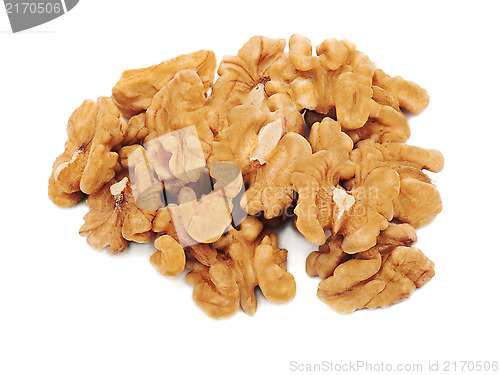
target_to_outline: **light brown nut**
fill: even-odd
[[[258,238],[264,226],[256,218],[248,217],[241,224],[239,229],[232,229],[224,236],[219,239],[213,246],[222,253],[224,261],[232,272],[234,276],[239,289],[239,298],[242,309],[248,314],[253,316],[256,313],[257,301],[254,290],[258,283],[254,269],[253,260]]]
[[[87,237],[87,241],[94,249],[101,249],[108,246],[111,253],[116,253],[123,252],[128,246],[128,241],[143,243],[150,242],[155,236],[153,232],[151,223],[155,215],[154,211],[142,210],[136,206],[129,180],[126,177],[118,182],[112,180],[95,193],[90,195],[87,200],[90,210],[84,217],[85,222],[80,229],[80,235]]]
[[[257,169],[254,177],[250,182],[250,186],[241,202],[241,207],[245,209],[251,215],[255,215],[262,211],[265,218],[269,219],[278,216],[282,210],[291,204],[293,199],[293,187],[290,179],[293,172],[295,172],[298,164],[301,160],[310,156],[312,152],[310,145],[305,138],[296,133],[291,132],[284,135],[278,143],[274,152],[271,157],[268,157],[267,163]]]
[[[394,216],[401,220],[410,224],[415,227],[420,227],[427,224],[432,221],[437,214],[442,210],[442,203],[440,195],[430,179],[423,171],[425,169],[434,172],[438,172],[442,170],[444,163],[443,155],[437,150],[424,149],[419,147],[398,143],[385,143],[381,145],[368,141],[358,143],[358,152],[352,153],[352,158],[356,159],[360,159],[359,153],[365,153],[365,161],[367,155],[376,153],[383,158],[385,164],[397,172],[400,177],[400,193],[397,198],[393,201],[394,207]]]
[[[155,240],[154,245],[158,251],[151,256],[150,261],[160,274],[164,276],[177,276],[184,270],[186,261],[184,250],[174,238],[168,235],[162,235]]]
[[[300,161],[295,172],[291,176],[291,182],[294,189],[298,194],[298,204],[294,211],[297,216],[296,228],[310,241],[319,245],[323,244],[326,239],[325,230],[331,230],[336,234],[343,222],[350,207],[354,202],[354,198],[339,185],[339,180],[353,177],[354,167],[348,158],[353,146],[351,139],[342,131],[339,123],[329,118],[324,118],[321,123],[316,123],[312,126],[309,138],[314,154]]]
[[[356,50],[355,45],[346,41],[339,42],[333,39],[326,40],[315,49],[318,56],[312,56],[312,46],[308,39],[295,34],[290,40],[290,51],[277,60],[269,70],[270,81],[266,85],[266,92],[272,96],[279,93],[288,95],[296,105],[297,110],[307,109],[325,114],[337,106],[337,119],[344,125],[343,120],[347,120],[345,127],[350,128],[360,127],[364,124],[358,124],[363,118],[367,119],[370,112],[371,98],[371,80],[376,67],[365,55]],[[345,76],[337,85],[338,78],[345,73],[352,73],[354,80],[350,79],[350,75]],[[361,113],[353,122],[355,107]],[[356,97],[351,96],[354,92]]]
[[[267,230],[262,231],[263,224],[253,217],[249,217],[243,221],[238,229],[232,229],[217,241],[209,246],[218,251],[217,260],[207,267],[195,260],[189,262],[193,270],[186,276],[188,281],[194,285],[202,282],[200,278],[203,274],[203,285],[215,285],[216,283],[208,273],[214,266],[217,270],[224,269],[229,269],[232,275],[226,275],[228,281],[235,280],[238,290],[237,298],[243,310],[250,315],[254,315],[257,307],[257,300],[255,294],[255,289],[258,285],[267,299],[276,303],[282,303],[288,301],[294,297],[296,288],[293,276],[286,271],[286,263],[287,253],[285,249],[279,249],[276,235]],[[204,308],[205,313],[213,317],[220,317],[218,311],[224,311],[223,315],[227,316],[237,310],[223,308],[233,300],[219,293],[210,296],[206,294],[203,300],[205,304],[212,304],[216,309],[216,313],[209,309]]]
[[[218,70],[219,77],[214,84],[208,102],[214,109],[214,114],[216,118],[211,124],[213,132],[217,134],[229,126],[227,115],[234,107],[241,105],[251,105],[267,113],[267,101],[268,97],[264,87],[269,78],[268,69],[283,53],[286,43],[285,39],[271,39],[260,36],[255,36],[245,43],[236,56],[227,55],[222,60]]]
[[[316,56],[312,56],[312,47],[309,39],[297,34],[295,34],[290,37],[289,46],[290,50],[289,54],[291,63],[297,70],[302,71],[309,71],[317,67],[319,64],[318,58]]]
[[[60,203],[67,206],[77,202],[77,198],[82,196],[79,192],[90,194],[94,193],[115,176],[115,169],[118,164],[118,154],[112,150],[120,145],[125,133],[127,125],[117,108],[109,98],[101,97],[97,103],[87,99],[71,116],[67,127],[68,139],[65,146],[65,150],[54,162],[53,171],[49,183],[49,195],[55,203]]]
[[[208,121],[210,108],[205,105],[205,89],[202,81],[194,70],[181,70],[155,95],[146,113],[146,118],[145,123],[150,132],[145,141],[153,140],[154,138],[176,130],[184,129],[191,126],[195,127],[206,159],[210,155],[213,141],[213,135],[208,124]]]
[[[150,107],[153,97],[180,71],[186,69],[192,69],[199,75],[204,87],[204,92],[207,92],[212,83],[216,66],[216,58],[212,51],[201,50],[193,53],[179,56],[175,58],[147,68],[127,70],[121,76],[119,81],[113,88],[113,99],[119,108],[125,116],[130,117],[146,110]]]
[[[357,254],[354,258],[343,263],[336,268],[332,276],[319,283],[318,297],[336,311],[343,313],[351,313],[356,310],[366,307],[371,308],[386,307],[409,297],[416,288],[422,286],[434,276],[434,265],[421,251],[414,247],[398,246],[382,259],[379,252],[373,249],[366,252]]]
[[[334,271],[339,265],[356,256],[345,253],[342,249],[343,236],[333,235],[327,239],[326,243],[320,246],[317,250],[310,253],[306,261],[306,271],[309,276],[319,276],[322,280],[332,276]],[[410,246],[417,242],[417,238],[415,228],[408,224],[398,224],[390,222],[386,229],[381,232],[377,239],[377,244],[373,249],[378,251],[383,257],[390,253],[398,246]]]
[[[337,311],[343,313],[350,313],[365,306],[374,296],[382,291],[385,285],[383,281],[369,279],[380,270],[382,260],[378,251],[374,250],[364,252],[360,253],[354,258],[343,263],[336,268],[332,276],[320,282],[317,293],[318,298]]]
[[[350,161],[349,154],[353,148],[353,141],[342,131],[340,123],[330,118],[326,117],[319,123],[312,125],[309,136],[309,141],[311,145],[313,152],[318,152],[322,150],[327,150],[332,152],[339,166],[340,174],[340,179],[347,180],[353,177],[355,173],[355,164]]]
[[[190,284],[194,286],[193,293],[193,298],[196,304],[209,316],[215,319],[219,319],[226,318],[236,313],[239,309],[240,299],[239,290],[233,273],[224,262],[220,261],[208,267],[196,262],[193,270],[186,275],[186,279]]]
[[[429,96],[426,90],[422,88],[414,82],[405,80],[402,77],[398,76],[392,78],[380,69],[377,69],[374,73],[373,80],[374,84],[391,93],[397,100],[399,106],[406,109],[413,114],[419,114],[429,105]]]
[[[343,251],[350,254],[366,251],[375,245],[380,232],[388,227],[388,223],[393,217],[393,200],[399,195],[400,185],[399,174],[392,169],[387,167],[379,167],[370,172],[364,180],[362,185],[355,187],[350,193],[354,199],[354,203],[350,207],[345,220],[337,233],[342,234],[344,237],[342,244]]]
[[[376,278],[385,282],[385,288],[366,305],[371,309],[379,307],[386,307],[409,297],[415,289],[421,287],[431,279],[435,274],[434,267],[434,263],[427,258],[419,249],[412,247],[399,246],[393,250],[384,263]]]
[[[280,249],[277,245],[277,237],[271,233],[272,238],[268,235],[265,236],[255,250],[254,264],[259,287],[267,300],[276,303],[281,303],[289,301],[295,296],[296,290],[296,286],[294,278],[286,269],[286,261],[287,253],[285,249]],[[284,262],[279,260],[284,258]]]

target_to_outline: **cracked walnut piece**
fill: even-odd
[[[297,169],[291,176],[291,182],[298,195],[298,204],[294,211],[297,216],[296,228],[310,241],[317,244],[322,244],[326,241],[325,231],[330,230],[335,233],[339,230],[341,222],[345,219],[344,214],[353,202],[349,204],[345,202],[349,207],[345,207],[339,200],[341,196],[345,198],[350,197],[339,184],[339,180],[349,178],[353,175],[352,166],[349,160],[349,154],[353,146],[351,139],[342,131],[339,123],[329,118],[325,118],[321,123],[316,123],[312,126],[309,140],[315,153],[299,163]]]
[[[332,276],[320,282],[318,290],[318,297],[338,313],[351,313],[356,310],[366,307],[372,309],[380,307],[386,307],[409,297],[415,289],[421,287],[434,276],[434,264],[418,248],[405,246],[398,246],[388,255],[383,257],[380,252],[375,249],[356,254],[354,258],[339,265],[334,271]]]
[[[160,274],[164,276],[171,276],[173,277],[179,275],[185,268],[186,259],[184,250],[174,238],[168,235],[162,235],[155,240],[154,245],[157,250],[151,257],[150,261]]]
[[[155,215],[155,211],[143,210],[137,207],[135,203],[129,179],[125,177],[118,182],[114,180],[111,181],[95,193],[90,195],[87,200],[90,210],[84,217],[85,222],[80,229],[80,235],[87,237],[87,241],[94,249],[101,249],[109,245],[109,253],[119,253],[124,251],[128,245],[128,241],[143,243],[151,242],[155,235],[152,231],[152,221]]]
[[[256,218],[248,217],[241,225],[239,230],[233,229],[212,245],[219,253],[216,261],[209,267],[195,261],[191,266],[192,271],[187,274],[186,279],[194,286],[193,298],[206,314],[214,318],[224,318],[236,313],[239,303],[247,314],[254,315],[256,310],[257,302],[254,289],[259,286],[266,299],[275,303],[281,303],[289,301],[295,296],[296,286],[293,276],[286,271],[286,263],[287,251],[278,247],[277,236],[268,230],[262,231],[263,225]]]
[[[266,91],[271,95],[279,93],[284,93],[290,96],[296,105],[298,110],[306,109],[327,114],[334,106],[336,110],[336,118],[341,123],[343,128],[349,130],[359,128],[365,124],[372,109],[372,77],[375,67],[365,55],[355,49],[352,43],[345,41],[340,42],[334,39],[325,40],[316,50],[318,56],[313,56],[311,42],[305,37],[298,35],[293,35],[289,42],[290,51],[282,56],[269,70],[270,80],[266,85]]]
[[[357,166],[358,171],[354,180],[358,180],[375,168],[381,166],[387,166],[398,173],[400,182],[400,193],[393,201],[395,217],[416,227],[420,227],[430,223],[442,209],[442,203],[440,195],[431,180],[422,170],[428,170],[432,172],[438,172],[442,170],[444,163],[443,155],[438,150],[427,149],[400,143],[390,143],[378,144],[367,140],[358,143],[357,147],[351,154],[351,159]]]
[[[76,204],[83,195],[79,192],[92,195],[115,176],[115,169],[118,165],[118,154],[113,151],[123,140],[127,125],[117,108],[109,98],[100,97],[97,103],[87,99],[71,116],[67,127],[68,139],[65,146],[65,150],[54,162],[52,175],[49,181],[49,196],[57,205],[66,206]]]
[[[150,107],[154,96],[181,70],[190,69],[194,70],[200,78],[204,87],[204,92],[208,91],[212,84],[216,65],[216,59],[213,51],[200,50],[200,51],[189,54],[179,56],[156,65],[145,68],[128,70],[122,73],[120,79],[113,88],[113,100],[125,116],[130,117],[145,111]]]

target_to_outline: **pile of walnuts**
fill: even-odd
[[[219,66],[215,82],[216,59],[213,52],[204,50],[181,56],[150,67],[125,71],[112,91],[112,96],[86,101],[71,115],[67,128],[68,137],[64,152],[55,160],[49,182],[49,197],[57,206],[70,207],[85,198],[89,208],[80,231],[94,249],[108,247],[111,254],[125,251],[130,242],[153,243],[156,250],[150,261],[160,274],[175,277],[188,268],[186,279],[193,287],[193,298],[206,314],[215,318],[229,317],[241,307],[249,316],[255,314],[257,303],[255,292],[257,285],[267,299],[278,304],[293,299],[296,289],[294,278],[286,269],[287,251],[278,246],[278,237],[270,229],[293,215],[298,232],[319,248],[307,257],[306,274],[320,277],[318,297],[336,311],[347,314],[358,309],[388,306],[404,299],[434,276],[434,265],[415,245],[417,228],[427,224],[442,210],[441,197],[425,171],[438,172],[443,168],[443,155],[438,151],[407,145],[410,131],[405,113],[418,114],[430,103],[427,92],[413,82],[385,74],[350,42],[327,39],[317,47],[314,55],[309,39],[294,34],[285,53],[286,40],[252,37],[235,56],[225,56]]]

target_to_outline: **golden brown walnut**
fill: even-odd
[[[330,230],[337,233],[345,218],[350,207],[354,202],[354,198],[347,193],[339,184],[339,179],[353,177],[353,167],[349,160],[349,154],[353,146],[351,139],[342,131],[339,123],[329,118],[325,118],[321,123],[315,123],[311,129],[310,141],[314,154],[300,161],[295,172],[291,176],[291,182],[294,189],[298,194],[298,204],[294,211],[297,216],[296,228],[310,241],[319,245],[326,241],[325,231]]]
[[[244,104],[251,105],[266,112],[267,106],[267,95],[264,87],[269,78],[267,73],[270,66],[282,55],[286,43],[285,39],[271,39],[261,36],[255,36],[245,43],[236,56],[227,55],[223,59],[218,69],[219,77],[214,84],[208,102],[215,109],[214,114],[217,118],[213,123],[213,130],[216,134],[229,126],[227,116],[232,108]]]
[[[201,80],[206,93],[212,84],[216,65],[216,58],[212,51],[201,50],[193,53],[179,56],[156,65],[145,68],[128,70],[122,73],[119,81],[113,88],[113,100],[125,116],[130,117],[146,110],[150,107],[153,98],[180,70],[190,69],[194,70]]]
[[[291,132],[284,135],[278,143],[274,152],[268,159],[267,163],[257,169],[249,182],[250,186],[240,203],[242,207],[251,215],[255,215],[262,211],[265,218],[269,219],[278,216],[282,210],[291,204],[293,200],[293,187],[291,181],[291,174],[296,171],[298,163],[312,154],[311,146],[304,137],[296,133]]]
[[[215,263],[209,267],[196,262],[192,271],[186,275],[186,279],[190,284],[194,286],[193,293],[193,298],[196,304],[209,316],[215,319],[220,319],[229,317],[237,312],[239,308],[240,300],[239,290],[233,273],[229,267],[223,261]]]
[[[296,285],[293,275],[288,272],[286,268],[287,251],[278,247],[278,239],[276,235],[270,232],[265,234],[260,243],[255,249],[254,260],[254,265],[259,286],[266,299],[275,303],[284,303],[294,298],[296,291]]]
[[[428,105],[430,100],[427,91],[412,81],[408,81],[399,76],[391,77],[378,68],[374,73],[373,80],[374,84],[380,87],[393,95],[400,107],[404,108],[413,114],[420,114]]]
[[[193,262],[193,270],[187,275],[187,279],[196,286],[193,295],[196,301],[208,315],[216,318],[228,316],[237,311],[231,308],[227,310],[226,306],[233,306],[234,293],[229,293],[225,295],[218,293],[210,295],[206,292],[201,294],[202,287],[206,289],[206,285],[217,285],[216,281],[211,279],[212,269],[218,272],[230,269],[233,278],[226,274],[227,280],[232,281],[234,277],[238,290],[237,298],[245,312],[250,315],[254,315],[256,310],[257,302],[254,289],[259,286],[267,299],[276,303],[282,303],[288,301],[294,297],[296,288],[293,276],[286,271],[286,260],[287,254],[286,249],[279,249],[276,235],[266,230],[262,231],[263,225],[256,218],[248,217],[241,225],[239,229],[233,229],[211,246],[220,252],[215,263],[209,267],[202,266],[197,262]],[[202,303],[198,302],[202,294]],[[211,308],[203,307],[207,305],[212,306]],[[213,307],[221,307],[214,310]]]
[[[386,307],[409,297],[415,289],[422,286],[434,276],[434,265],[418,248],[405,246],[397,246],[389,255],[382,257],[380,253],[375,249],[356,254],[355,257],[339,265],[330,277],[320,282],[318,290],[318,297],[336,311],[342,313],[349,313],[366,307],[372,309],[379,307]]]
[[[71,116],[67,127],[68,139],[65,146],[65,150],[54,162],[52,175],[49,181],[49,195],[54,203],[66,206],[76,203],[82,196],[81,192],[88,194],[94,193],[115,176],[115,169],[118,164],[118,154],[112,150],[119,145],[123,139],[127,124],[121,116],[117,108],[109,98],[101,97],[97,103],[87,99]]]
[[[111,253],[119,253],[124,251],[128,245],[128,241],[143,243],[149,242],[154,238],[155,234],[151,231],[152,227],[151,223],[155,215],[154,211],[143,210],[137,207],[135,203],[134,198],[129,180],[125,177],[119,182],[112,180],[95,193],[90,195],[87,200],[90,210],[84,217],[85,222],[80,229],[80,235],[87,237],[87,241],[94,249],[101,249],[108,246]]]
[[[368,120],[362,127],[352,130],[346,130],[346,134],[350,136],[354,143],[356,143],[362,140],[369,139],[379,143],[390,142],[406,142],[410,136],[410,130],[407,118],[401,110],[395,97],[388,92],[377,86],[372,86],[372,96],[371,109]],[[306,124],[311,126],[316,122],[320,122],[326,117],[336,119],[337,115],[334,107],[326,114],[324,114],[313,111],[307,110],[304,117]]]
[[[277,60],[269,70],[270,80],[266,85],[266,90],[271,96],[280,93],[285,93],[291,97],[298,110],[306,109],[326,114],[334,107],[336,108],[336,117],[345,129],[353,129],[361,127],[366,123],[372,107],[372,98],[371,81],[375,66],[366,56],[357,50],[353,44],[347,41],[338,41],[334,39],[325,40],[316,50],[317,56],[313,56],[311,42],[306,38],[299,35],[292,35],[289,43],[290,51]]]
[[[157,250],[151,257],[150,261],[160,274],[164,276],[176,276],[184,270],[186,259],[184,250],[174,238],[168,235],[162,235],[155,240],[154,245]]]
[[[359,142],[357,149],[352,152],[351,159],[359,165],[366,164],[372,164],[367,169],[373,168],[374,165],[387,165],[399,174],[400,182],[400,193],[397,198],[393,200],[395,217],[416,227],[420,227],[429,223],[442,209],[442,201],[439,193],[430,179],[423,171],[425,169],[435,173],[442,170],[444,163],[443,155],[438,150],[427,149],[400,143],[391,143],[377,144],[370,141]],[[377,155],[376,159],[373,155]]]
[[[350,254],[364,251],[369,249],[375,245],[380,232],[388,227],[388,223],[393,219],[393,200],[397,198],[400,188],[399,174],[392,169],[387,167],[379,167],[370,172],[361,184],[350,191],[350,195],[354,198],[354,202],[348,210],[345,221],[340,227],[337,233],[343,235],[342,247],[343,251]]]
[[[342,236],[330,236],[327,240],[325,244],[321,245],[318,250],[310,253],[306,261],[306,272],[310,277],[318,276],[323,280],[333,275],[333,271],[341,264],[356,256],[345,253],[342,249]],[[398,246],[410,246],[417,242],[417,237],[415,228],[408,224],[398,224],[390,222],[386,230],[381,232],[377,239],[377,243],[374,249],[380,252],[382,256],[388,254]]]

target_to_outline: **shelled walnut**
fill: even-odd
[[[278,247],[278,237],[268,227],[279,227],[288,217],[294,217],[297,231],[318,247],[306,259],[306,274],[320,278],[318,298],[340,313],[350,313],[359,309],[385,307],[404,299],[434,276],[434,265],[416,246],[416,228],[429,224],[442,209],[441,197],[427,172],[441,172],[445,160],[439,151],[405,144],[411,135],[406,113],[419,114],[430,104],[427,90],[399,76],[390,77],[348,40],[326,39],[314,49],[308,38],[295,34],[287,40],[254,36],[235,54],[222,58],[215,83],[216,58],[213,52],[204,50],[182,55],[149,67],[125,71],[112,89],[112,96],[86,101],[72,113],[67,126],[68,139],[63,153],[56,158],[49,181],[48,196],[58,206],[69,208],[85,198],[89,208],[79,233],[97,250],[108,246],[110,253],[122,253],[130,242],[152,243],[151,263],[161,276],[176,277],[188,269],[186,281],[193,286],[193,301],[211,318],[228,318],[240,309],[253,316],[257,306],[256,287],[270,302],[281,303],[291,300],[297,291],[294,277],[287,270],[287,250]]]
[[[249,217],[241,225],[239,230],[233,229],[214,243],[212,247],[218,251],[217,260],[210,266],[203,265],[196,260],[189,266],[193,269],[187,274],[186,279],[194,286],[193,297],[196,303],[210,316],[214,318],[224,318],[236,313],[239,303],[247,314],[254,315],[256,310],[257,302],[254,289],[259,286],[266,299],[272,302],[281,303],[288,301],[295,296],[296,286],[293,276],[286,271],[286,263],[287,251],[278,247],[277,236],[268,230],[262,231],[263,225],[257,219]]]
[[[54,203],[63,206],[70,206],[77,203],[83,196],[80,192],[87,194],[94,193],[115,176],[115,169],[118,164],[118,155],[115,151],[120,145],[124,137],[127,125],[120,113],[109,97],[100,97],[97,103],[87,99],[70,117],[67,127],[68,139],[65,146],[65,150],[54,162],[52,174],[49,183],[49,196]]]

